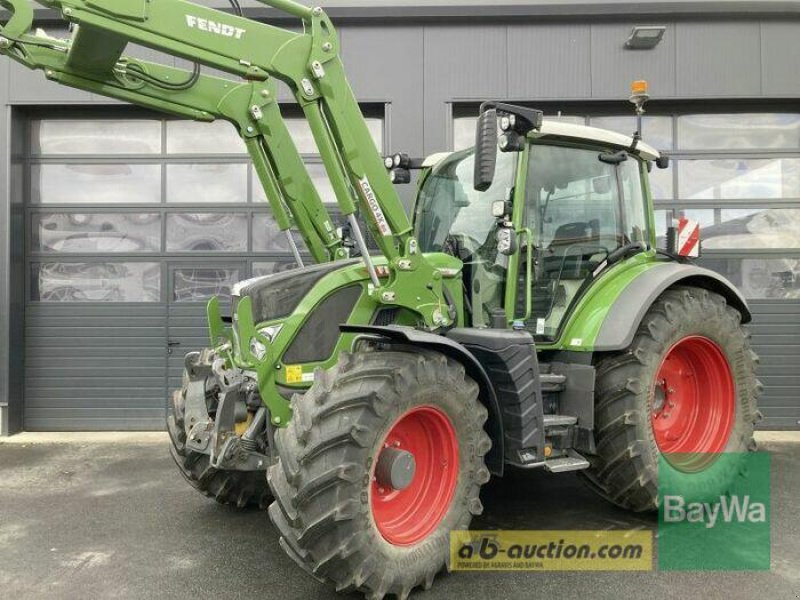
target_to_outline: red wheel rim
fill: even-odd
[[[388,448],[396,448],[410,453],[414,456],[415,468],[413,478],[407,488],[398,490],[378,481],[375,476],[376,457],[372,469],[371,505],[374,522],[384,539],[394,545],[403,546],[412,545],[426,538],[440,523],[450,507],[457,483],[459,462],[459,450],[457,437],[450,419],[440,410],[432,406],[420,406],[412,409],[400,416],[390,429],[381,446],[381,451]]]
[[[719,453],[726,447],[734,421],[735,409],[735,389],[730,366],[720,347],[714,342],[704,336],[689,336],[675,343],[667,352],[659,368],[654,387],[651,421],[656,442],[661,453],[688,454]]]

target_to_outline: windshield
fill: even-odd
[[[424,252],[444,251],[449,237],[463,237],[474,246],[484,246],[491,233],[492,243],[495,224],[491,211],[491,202],[505,198],[507,192],[514,184],[516,153],[498,153],[495,177],[491,187],[483,193],[473,189],[474,152],[470,150],[455,153],[436,166],[425,182],[420,192],[417,213],[417,236]]]
[[[420,246],[424,252],[446,252],[460,258],[464,264],[463,276],[467,306],[474,326],[486,326],[492,310],[502,306],[506,280],[507,258],[497,253],[495,235],[498,220],[492,216],[491,205],[494,201],[506,199],[514,185],[518,153],[498,153],[495,175],[491,188],[481,193],[473,189],[474,154],[472,149],[453,154],[437,165],[425,181],[420,191],[415,222]]]

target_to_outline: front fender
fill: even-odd
[[[744,297],[727,279],[712,271],[692,264],[658,261],[653,261],[639,265],[628,273],[624,287],[616,290],[615,297],[611,298],[606,293],[594,294],[589,301],[579,304],[569,323],[576,329],[581,322],[592,322],[595,327],[594,341],[583,334],[583,344],[590,345],[593,351],[616,351],[628,348],[646,312],[657,298],[666,290],[677,285],[694,286],[721,294],[731,306],[741,313],[743,323],[749,322],[752,316]],[[573,339],[579,334],[571,333]],[[570,335],[565,339],[570,342]]]
[[[391,342],[427,348],[441,353],[461,363],[464,367],[467,374],[480,386],[480,399],[489,412],[486,428],[492,442],[492,447],[486,457],[486,465],[492,474],[502,477],[504,466],[504,443],[502,418],[494,387],[486,371],[474,355],[463,345],[449,338],[409,327],[393,325],[385,326],[357,325],[342,324],[339,329],[345,333],[360,333],[377,335]]]

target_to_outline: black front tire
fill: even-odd
[[[404,600],[415,586],[429,587],[449,556],[449,531],[468,528],[473,516],[483,512],[478,492],[490,476],[483,460],[492,443],[483,428],[488,412],[478,400],[478,385],[466,375],[462,365],[436,352],[412,350],[408,351],[375,351],[342,354],[337,366],[326,372],[318,371],[312,388],[303,396],[296,395],[292,400],[293,418],[289,425],[276,434],[277,463],[268,469],[268,479],[276,500],[268,511],[280,534],[282,547],[304,569],[320,580],[332,582],[338,591],[358,590],[374,600],[391,593]],[[436,528],[424,538],[410,545],[394,545],[381,535],[371,508],[372,466],[392,425],[410,410],[428,405],[445,414],[452,424],[459,447],[458,474],[452,498]]]
[[[182,476],[197,491],[223,505],[231,505],[241,508],[254,508],[265,509],[273,499],[263,471],[237,471],[221,470],[210,466],[210,460],[208,455],[191,450],[186,447],[186,435],[184,425],[184,410],[189,374],[184,373],[184,384],[181,389],[174,392],[171,398],[171,409],[167,417],[167,428],[170,439],[170,453]]]

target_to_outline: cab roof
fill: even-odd
[[[528,137],[534,139],[557,139],[578,141],[583,140],[605,144],[624,149],[629,148],[633,142],[633,137],[599,128],[545,119],[540,130],[528,132]],[[658,151],[643,141],[639,141],[634,152],[646,160],[656,160],[660,155]]]

